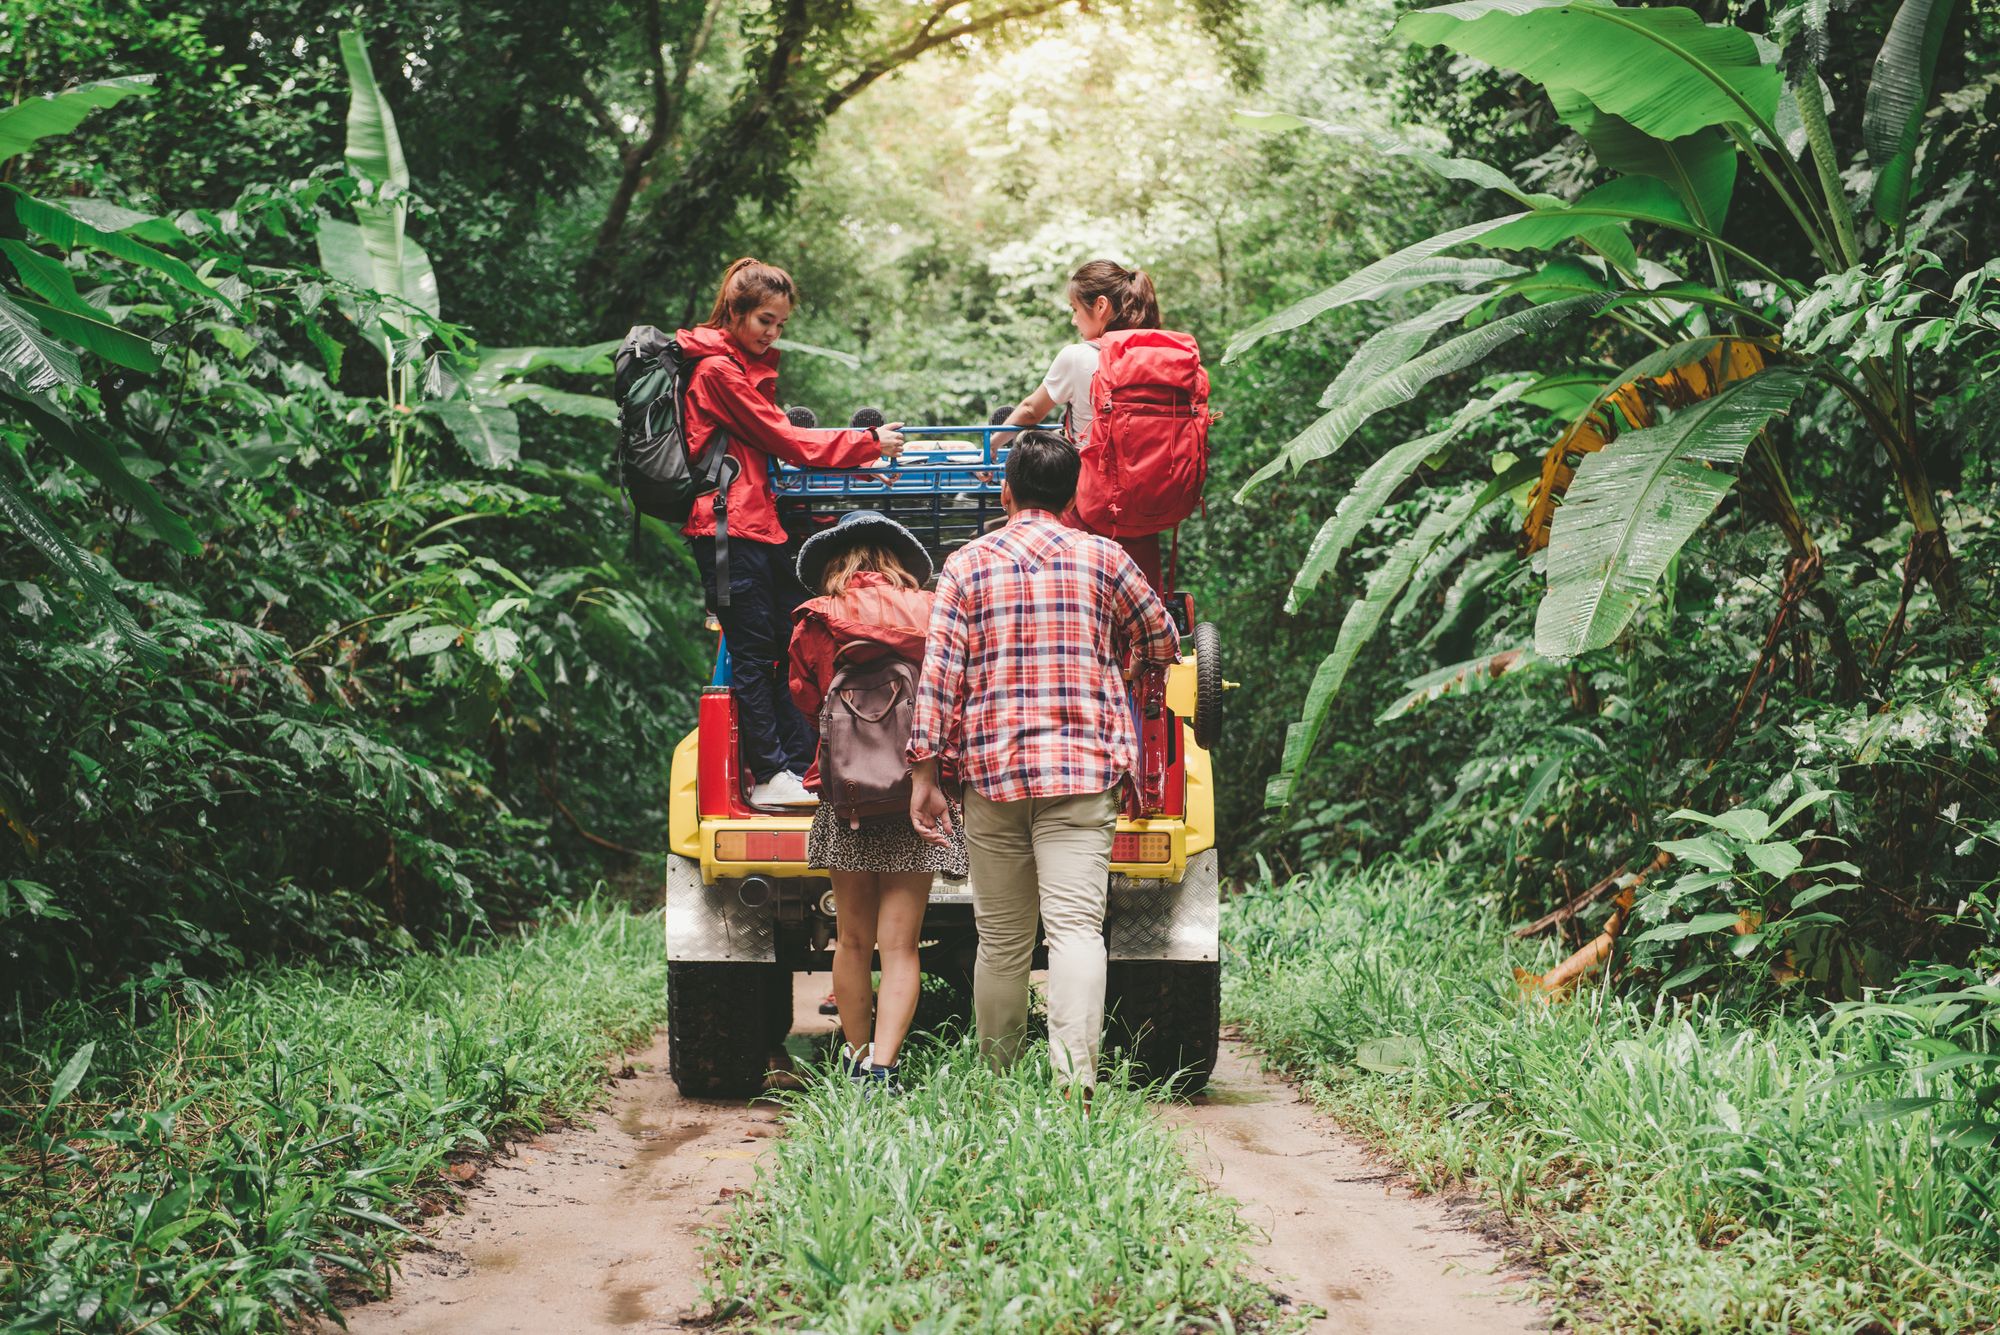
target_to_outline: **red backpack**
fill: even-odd
[[[1190,334],[1158,329],[1109,331],[1098,341],[1099,362],[1089,390],[1094,413],[1088,440],[1080,443],[1081,470],[1074,505],[1077,517],[1091,530],[1112,538],[1134,538],[1158,534],[1179,524],[1199,507],[1208,466],[1209,384],[1196,341]]]

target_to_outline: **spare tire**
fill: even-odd
[[[1192,725],[1195,743],[1206,751],[1212,751],[1219,740],[1223,716],[1224,684],[1220,659],[1220,633],[1213,623],[1201,622],[1194,627],[1193,638],[1196,661],[1196,706]]]

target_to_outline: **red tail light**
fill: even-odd
[[[1118,863],[1165,863],[1171,860],[1171,837],[1165,833],[1125,832],[1114,836],[1112,861]]]

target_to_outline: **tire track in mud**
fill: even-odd
[[[488,1163],[467,1190],[459,1212],[433,1219],[420,1241],[402,1256],[401,1274],[389,1297],[344,1312],[353,1335],[585,1335],[696,1329],[701,1300],[700,1232],[725,1216],[728,1198],[752,1186],[757,1160],[779,1130],[777,1111],[736,1101],[684,1100],[667,1075],[666,1035],[662,1029],[647,1049],[629,1055],[637,1075],[614,1082],[608,1106],[591,1125],[574,1126],[520,1143]],[[811,1033],[831,1027],[813,1011],[824,980],[818,989],[799,987],[794,1029]],[[321,1335],[335,1335],[338,1327],[322,1322]]]
[[[402,1259],[402,1272],[389,1297],[344,1312],[353,1335],[591,1335],[702,1329],[700,1231],[722,1220],[730,1197],[753,1186],[757,1161],[781,1129],[775,1108],[681,1098],[667,1075],[665,1032],[630,1057],[637,1075],[614,1082],[608,1106],[594,1121],[519,1143],[486,1164],[466,1190],[459,1212],[434,1218]],[[1292,1085],[1261,1072],[1243,1049],[1227,1041],[1211,1092],[1190,1104],[1159,1105],[1159,1117],[1179,1129],[1195,1172],[1236,1202],[1263,1240],[1252,1247],[1253,1277],[1291,1300],[1327,1310],[1310,1328],[1316,1333],[1468,1335],[1547,1329],[1546,1316],[1511,1292],[1503,1253],[1448,1204],[1400,1191],[1394,1172],[1304,1103]],[[811,976],[795,980],[794,1032],[823,1033],[834,1027],[814,1010],[825,979]]]
[[[1239,1202],[1243,1218],[1263,1236],[1251,1249],[1257,1279],[1296,1303],[1326,1311],[1309,1328],[1316,1335],[1481,1335],[1549,1329],[1547,1315],[1523,1298],[1507,1257],[1460,1212],[1437,1198],[1415,1196],[1397,1186],[1400,1176],[1359,1142],[1314,1111],[1293,1085],[1261,1071],[1245,1048],[1225,1039],[1211,1090],[1190,1103],[1159,1105],[1161,1119],[1183,1129],[1183,1141],[1195,1169],[1213,1188]]]

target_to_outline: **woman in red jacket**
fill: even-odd
[[[944,845],[920,838],[905,811],[848,824],[827,804],[816,811],[808,845],[808,863],[829,870],[837,912],[838,936],[833,968],[834,988],[845,1042],[843,1060],[850,1075],[894,1085],[902,1043],[913,1019],[921,983],[918,940],[935,873],[966,876],[967,855],[961,826],[953,809]],[[791,646],[791,691],[799,707],[815,719],[836,672],[836,658],[843,646],[859,641],[880,645],[920,667],[931,613],[931,595],[922,589],[932,573],[931,561],[920,541],[903,525],[880,513],[855,512],[801,544],[797,569],[799,581],[821,594],[797,608]],[[878,949],[881,966],[880,996],[871,995],[871,970]]]
[[[708,322],[677,334],[684,354],[699,358],[688,382],[687,409],[690,451],[697,456],[723,434],[739,470],[727,493],[727,606],[719,606],[713,496],[700,497],[684,530],[702,576],[707,603],[725,630],[738,715],[741,761],[751,780],[750,802],[758,806],[811,806],[817,800],[802,783],[812,759],[812,736],[785,688],[791,612],[806,595],[794,580],[770,480],[771,457],[802,467],[858,467],[902,452],[901,422],[868,430],[813,430],[793,426],[775,399],[779,357],[775,345],[798,299],[796,285],[785,270],[745,257],[726,270]]]

